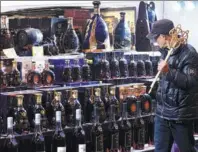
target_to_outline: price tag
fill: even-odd
[[[7,58],[17,58],[18,56],[16,53],[15,49],[14,48],[10,48],[8,49],[3,49],[3,52]]]
[[[57,147],[57,152],[66,152],[66,147]]]
[[[32,49],[32,56],[41,57],[44,55],[43,46],[33,46]]]

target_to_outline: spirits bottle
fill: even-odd
[[[86,59],[84,59],[84,65],[82,67],[82,79],[83,81],[87,81],[91,80],[91,70],[89,65],[88,64],[88,60]]]
[[[8,137],[6,138],[6,142],[4,151],[9,152],[19,152],[18,145],[19,145],[14,134],[13,129],[13,117],[8,117],[7,120],[7,131]]]
[[[152,107],[151,114],[149,119],[148,128],[149,132],[148,133],[149,139],[149,143],[150,145],[154,145],[154,123],[155,123],[154,119],[155,115],[156,102],[154,99],[152,102]]]
[[[134,59],[134,55],[132,53],[131,58],[131,60],[129,64],[129,76],[132,77],[136,77],[137,75],[137,63]]]
[[[70,65],[70,61],[68,59],[67,61],[66,59],[64,68],[63,73],[63,78],[64,82],[69,83],[69,82],[73,82],[72,77],[72,69]]]
[[[128,65],[127,61],[124,56],[123,54],[119,61],[120,75],[122,77],[128,77],[129,73],[128,69]]]
[[[103,130],[101,125],[99,121],[99,112],[97,107],[95,105],[94,108],[94,122],[93,126],[91,130],[91,136],[92,150],[90,151],[95,152],[104,152],[104,143],[103,134]]]
[[[45,102],[45,107],[47,120],[48,125],[49,123],[48,128],[52,129],[54,124],[53,120],[54,116],[54,113],[53,108],[51,103],[53,99],[53,92],[51,91],[47,91],[45,97],[46,95]]]
[[[24,96],[22,95],[16,95],[17,101],[17,107],[15,113],[15,128],[16,132],[20,134],[26,131],[28,131],[29,124],[28,120],[27,113],[23,106],[23,100]]]
[[[41,130],[41,115],[40,113],[36,113],[35,116],[35,130],[32,142],[33,148],[32,147],[32,152],[45,152],[45,140]]]
[[[141,101],[141,114],[143,115],[147,115],[151,113],[152,107],[151,108],[152,102],[152,97],[151,99],[150,95],[146,94],[143,94],[139,96],[139,100]]]
[[[20,73],[18,69],[17,68],[17,63],[14,59],[14,61],[12,61],[12,73],[11,71],[12,83],[11,81],[12,86],[19,86],[21,83]]]
[[[55,75],[53,71],[49,69],[49,65],[47,62],[45,65],[45,68],[41,74],[42,80],[42,84],[45,86],[52,85],[55,81]]]
[[[32,70],[29,71],[27,75],[27,81],[28,85],[33,86],[37,86],[41,84],[41,76],[40,72],[36,70],[36,63],[34,62],[32,62]]]
[[[37,93],[36,95],[35,93],[36,102],[34,110],[34,114],[40,114],[41,120],[41,129],[47,129],[47,123],[46,112],[42,105],[42,100],[41,102],[42,98],[42,94],[41,93]],[[35,120],[36,122],[36,117]]]
[[[103,79],[109,79],[111,77],[110,74],[110,66],[109,62],[106,58],[106,53],[105,53],[100,63],[100,77],[101,81]]]
[[[113,53],[113,56],[111,60],[110,61],[111,76],[111,78],[119,78],[120,76],[119,62],[116,58],[115,55],[115,53]]]
[[[108,133],[109,147],[109,151],[115,152],[119,152],[119,127],[116,121],[115,116],[115,106],[113,105],[111,105],[110,110],[111,111],[110,120],[108,127]]]
[[[76,152],[86,152],[86,143],[85,132],[82,126],[81,121],[81,109],[76,109],[76,123],[74,131],[74,136],[72,137],[74,137],[73,141],[74,145],[73,146],[75,150],[73,151]]]
[[[64,49],[64,53],[73,53],[77,51],[78,51],[79,47],[80,47],[79,40],[78,36],[77,35],[75,29],[74,31],[73,22],[73,18],[71,17],[66,18],[68,19],[68,24],[66,32],[63,35],[63,43],[62,45]]]
[[[74,82],[78,82],[82,80],[81,75],[81,68],[79,64],[79,60],[77,59],[75,59],[74,62],[72,69],[72,77]]]
[[[153,66],[151,61],[150,60],[150,56],[149,55],[145,55],[145,64],[146,76],[153,76]]]
[[[128,109],[128,113],[130,117],[135,117],[137,114],[137,97],[136,97],[133,95],[131,96],[126,97],[125,101],[127,104]]]
[[[140,101],[137,101],[137,116],[135,120],[134,127],[134,139],[133,148],[136,150],[142,150],[144,149],[145,139],[145,123],[141,115],[141,105]]]
[[[143,60],[142,59],[142,55],[138,55],[137,68],[137,76],[140,77],[147,75],[146,74],[145,64]]]
[[[66,136],[63,129],[62,130],[61,117],[61,111],[56,111],[56,127],[55,132],[52,139],[51,152],[66,152]]]
[[[131,32],[126,20],[125,19],[125,14],[126,14],[125,12],[121,12],[120,15],[120,21],[116,27],[115,30],[114,44],[114,48],[116,49],[120,49],[129,50],[131,49]]]
[[[3,69],[3,61],[0,61],[0,88],[6,87],[7,85],[6,80],[6,76]]]
[[[68,126],[74,126],[75,124],[76,113],[76,109],[81,109],[81,105],[78,99],[78,90],[71,90],[70,98],[69,99],[66,103],[65,105],[66,121]]]
[[[104,20],[101,18],[100,13],[100,1],[95,1],[93,2],[94,8],[94,15],[88,25],[87,28],[83,44],[83,48],[86,53],[87,50],[92,51],[95,49],[109,49],[110,47],[109,33],[108,30],[107,26]]]
[[[128,103],[123,103],[122,106],[122,115],[120,127],[119,126],[120,132],[120,140],[119,138],[120,142],[121,152],[130,152],[131,148],[132,140],[131,142],[132,137],[132,133],[130,121],[129,123],[128,119],[127,104]]]
[[[65,119],[65,110],[64,106],[63,106],[61,101],[62,99],[61,98],[61,94],[62,96],[61,92],[55,92],[55,96],[52,102],[51,103],[51,104],[53,108],[53,114],[54,112],[53,121],[53,125],[55,122],[55,115],[57,111],[61,111],[61,121],[62,127],[65,127],[66,124]]]

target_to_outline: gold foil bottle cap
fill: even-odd
[[[78,98],[78,90],[72,90],[72,97],[74,98]]]
[[[42,95],[41,93],[36,93],[35,95],[36,99],[36,103],[39,104],[41,103]]]
[[[61,94],[62,96],[61,92],[55,92],[55,99],[59,101],[61,100]]]
[[[95,96],[101,96],[101,89],[99,88],[95,88]]]
[[[115,87],[110,87],[110,93],[111,95],[115,95]]]
[[[17,105],[22,105],[23,104],[23,100],[24,96],[22,95],[16,95],[17,101]]]

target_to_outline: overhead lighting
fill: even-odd
[[[195,7],[195,3],[192,1],[185,1],[185,9],[188,10],[193,10]]]

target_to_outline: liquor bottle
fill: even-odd
[[[81,109],[81,105],[78,99],[78,90],[71,90],[71,92],[69,100],[65,103],[65,107],[66,121],[68,126],[74,126],[75,124],[76,113],[76,109]]]
[[[8,137],[6,139],[6,143],[4,149],[5,152],[19,152],[18,145],[18,143],[13,132],[13,117],[8,117],[7,120],[7,131]]]
[[[84,59],[84,65],[82,67],[82,79],[83,81],[87,81],[91,80],[91,70],[89,65],[88,64],[88,60],[86,59]]]
[[[6,76],[3,69],[3,61],[0,61],[0,88],[6,87],[7,83],[6,82]]]
[[[137,116],[135,120],[134,127],[134,139],[133,148],[136,150],[142,150],[144,149],[145,139],[145,123],[141,115],[141,102],[139,101],[137,101]]]
[[[41,129],[47,129],[47,123],[46,112],[42,105],[42,100],[41,102],[42,98],[42,94],[41,93],[37,93],[36,95],[35,93],[36,103],[34,109],[34,116],[36,114],[40,114],[41,118]],[[36,122],[36,117],[35,120]]]
[[[70,60],[67,60],[66,59],[64,68],[63,73],[63,78],[64,82],[69,83],[69,82],[73,82],[72,77],[72,69],[70,65]]]
[[[152,107],[151,114],[149,118],[148,128],[149,132],[148,133],[149,139],[149,143],[150,145],[154,145],[154,124],[155,110],[156,106],[155,108],[156,104],[156,102],[154,99],[152,102]]]
[[[119,62],[116,58],[115,55],[115,53],[113,53],[113,56],[111,60],[110,61],[111,76],[111,78],[119,78],[120,76]]]
[[[126,58],[125,60],[124,54],[123,54],[119,61],[120,75],[122,77],[128,77],[129,76],[128,65]]]
[[[27,113],[23,106],[23,100],[24,96],[22,95],[16,95],[17,101],[17,108],[15,112],[15,128],[16,132],[20,134],[24,132],[24,131],[28,131],[29,124],[28,120]]]
[[[77,59],[75,59],[74,62],[72,69],[72,77],[74,82],[78,82],[82,80],[81,75],[81,68],[79,64],[79,60]]]
[[[104,143],[103,134],[103,130],[101,125],[99,121],[99,112],[97,107],[95,105],[94,108],[94,122],[93,126],[91,130],[91,136],[92,150],[90,151],[95,152],[104,152]]]
[[[64,53],[73,53],[77,51],[78,51],[78,50],[80,46],[78,37],[75,30],[74,31],[73,23],[73,19],[72,17],[68,17],[67,20],[68,20],[68,24],[66,32],[63,35],[63,43],[62,45],[64,49]]]
[[[99,119],[100,123],[104,122],[106,118],[106,115],[104,103],[101,99],[101,89],[99,88],[95,88],[95,93],[94,102],[94,106],[96,106],[99,110]]]
[[[122,114],[121,123],[119,127],[120,131],[120,142],[121,152],[130,152],[131,148],[131,142],[132,144],[131,138],[132,140],[132,134],[131,125],[129,121],[128,120],[127,104],[128,103],[123,103],[122,106]]]
[[[114,48],[116,49],[120,49],[129,50],[131,49],[131,32],[126,20],[125,19],[125,14],[127,13],[123,12],[120,12],[120,21],[116,27],[115,30],[114,44]]]
[[[56,111],[56,128],[52,139],[51,152],[66,152],[66,136],[62,128],[61,119],[61,111]]]
[[[86,152],[86,143],[85,132],[82,126],[81,121],[81,109],[76,109],[76,123],[74,131],[73,142],[74,152]]]
[[[21,83],[20,73],[18,69],[17,68],[17,63],[14,59],[14,61],[12,61],[12,72],[11,70],[12,83],[11,81],[12,86],[19,86]]]
[[[93,119],[92,110],[93,112],[94,98],[94,90],[92,86],[91,88],[87,88],[85,89],[84,100],[84,111],[85,123],[90,123]]]
[[[115,95],[115,87],[110,87],[110,91],[109,100],[110,105],[114,105],[115,107],[115,118],[117,121],[120,117],[120,104],[118,100]],[[109,111],[110,113],[110,108]]]
[[[114,152],[119,152],[119,127],[116,121],[115,116],[115,106],[113,105],[111,105],[110,110],[110,121],[108,127],[108,135],[109,147],[109,151]]]
[[[146,74],[145,64],[143,60],[142,59],[142,55],[138,55],[137,68],[137,76],[140,77],[147,75]]]
[[[36,86],[41,84],[41,76],[40,72],[36,70],[36,63],[34,62],[32,62],[32,70],[29,71],[27,75],[27,81],[28,85],[32,86]]]
[[[110,47],[109,33],[108,30],[107,26],[104,20],[101,18],[100,13],[100,1],[95,1],[93,2],[94,8],[94,15],[88,25],[87,28],[83,44],[83,48],[86,53],[87,50],[91,51],[95,49],[109,49]]]
[[[49,64],[47,63],[46,62],[45,67],[42,73],[41,72],[42,84],[45,86],[52,85],[55,81],[55,75],[53,71],[49,69]]]
[[[65,119],[65,110],[64,106],[63,106],[61,101],[62,99],[61,98],[61,94],[62,96],[61,92],[55,92],[55,96],[51,103],[51,104],[53,108],[53,114],[54,112],[53,121],[53,125],[55,122],[55,115],[57,111],[61,111],[61,121],[62,127],[65,127],[66,124]]]
[[[145,64],[146,76],[152,76],[153,74],[153,66],[151,61],[150,60],[150,56],[149,55],[145,55]]]
[[[136,97],[134,95],[126,97],[125,101],[123,101],[127,103],[128,110],[128,114],[130,115],[131,118],[131,116],[134,117],[137,115],[137,97]]]
[[[33,148],[32,147],[32,152],[45,152],[45,140],[41,130],[41,115],[40,113],[36,113],[35,116],[35,130],[32,142]]]
[[[54,124],[52,123],[54,123],[53,120],[54,113],[53,108],[51,104],[51,103],[53,99],[53,92],[51,91],[47,91],[45,97],[45,102],[44,100],[45,104],[45,107],[47,120],[48,125],[49,123],[48,128],[52,129]]]
[[[131,60],[128,67],[129,67],[129,76],[132,77],[136,77],[137,75],[137,63],[134,59],[134,55],[132,53],[131,58]]]
[[[146,94],[143,94],[139,96],[139,100],[141,101],[141,114],[143,115],[147,115],[151,113],[152,107],[151,108],[152,102],[152,97],[151,99],[150,95]]]
[[[100,77],[101,81],[103,79],[109,79],[111,77],[110,74],[110,66],[109,62],[106,58],[106,53],[105,53],[100,63]]]

